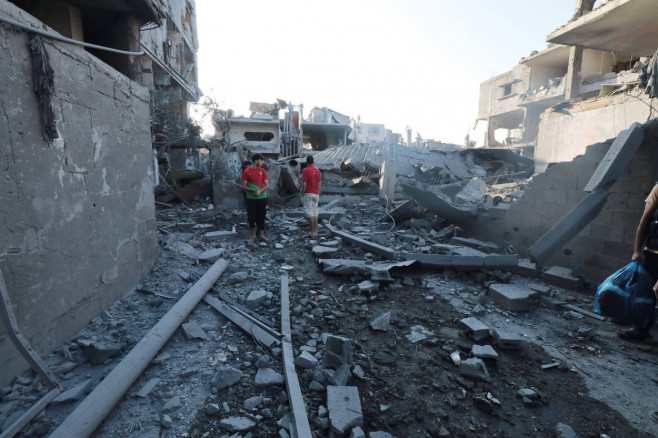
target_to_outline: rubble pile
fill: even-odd
[[[306,238],[307,222],[297,207],[270,207],[266,231],[269,242],[249,243],[243,210],[223,210],[200,205],[158,210],[161,252],[157,265],[137,290],[118,301],[84,330],[45,359],[64,391],[18,435],[32,438],[50,434],[74,408],[117,364],[218,259],[226,259],[230,265],[96,431],[96,437],[170,436],[175,437],[233,437],[292,436],[305,419],[314,437],[393,437],[548,436],[556,430],[573,431],[581,436],[651,436],[630,425],[619,413],[589,396],[587,378],[619,379],[618,384],[636,386],[607,363],[629,363],[649,373],[653,364],[643,361],[641,352],[612,353],[613,329],[587,313],[593,296],[569,290],[568,273],[552,272],[560,287],[533,276],[540,273],[524,262],[508,267],[463,265],[466,256],[471,264],[492,256],[510,257],[504,248],[455,234],[455,228],[426,211],[406,216],[372,195],[343,195],[322,204],[319,239]],[[39,396],[40,380],[31,373],[18,377],[12,385],[1,389],[0,424],[8,424]],[[301,391],[302,413],[293,406],[288,378],[297,378]],[[281,320],[288,291],[284,293],[284,277],[289,291],[290,335],[285,334]],[[282,352],[288,335],[294,355],[294,362],[287,365]],[[452,257],[437,267],[436,259],[410,258],[409,254]]]

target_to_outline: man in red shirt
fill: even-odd
[[[307,165],[302,174],[302,202],[306,213],[309,219],[309,227],[310,225],[309,237],[318,237],[318,224],[319,214],[318,210],[319,196],[321,181],[321,172],[314,164],[314,158],[310,154],[306,159]]]
[[[242,175],[242,186],[246,193],[247,211],[248,222],[251,234],[250,240],[255,242],[258,237],[263,241],[267,241],[264,235],[265,222],[267,203],[267,195],[266,191],[269,187],[269,182],[267,173],[262,167],[264,163],[264,157],[260,154],[254,154],[252,158],[252,162],[251,166],[246,168]]]

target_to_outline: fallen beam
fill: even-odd
[[[392,260],[395,260],[395,252],[387,247],[365,240],[348,233],[339,230],[330,224],[326,224],[327,228],[334,234],[338,235],[344,240],[361,247],[366,249],[371,252]]]
[[[205,296],[203,300],[212,307],[252,336],[265,347],[269,349],[274,345],[278,345],[280,342],[278,338],[271,332],[276,332],[272,329],[267,330],[259,324],[258,320],[250,318],[248,315],[240,313],[237,309],[232,308],[228,305],[213,297],[209,296]]]
[[[407,260],[417,261],[424,265],[435,267],[449,267],[469,269],[470,268],[488,268],[516,266],[518,263],[518,254],[501,255],[493,254],[481,256],[475,255],[439,254],[407,253],[404,257]]]
[[[596,217],[603,206],[609,194],[607,190],[598,190],[589,194],[561,219],[558,223],[535,242],[528,250],[531,260],[540,265],[544,264],[553,254],[556,251],[568,242],[580,232],[589,222]]]
[[[123,395],[155,357],[163,346],[201,300],[214,283],[228,267],[228,261],[221,259],[212,265],[209,269],[194,285],[164,316],[76,408],[60,425],[49,438],[73,438],[90,436]]]
[[[644,131],[643,126],[637,123],[633,123],[630,128],[623,131],[618,134],[613,143],[597,168],[584,189],[585,192],[591,192],[602,189],[607,190],[620,176],[634,156],[637,150],[644,140]]]
[[[281,330],[283,335],[282,340],[282,351],[284,370],[284,375],[288,392],[288,396],[290,407],[290,413],[293,420],[290,425],[291,435],[294,437],[309,438],[313,436],[310,427],[304,401],[294,363],[294,354],[291,341],[291,336],[289,298],[288,278],[287,274],[281,275]]]

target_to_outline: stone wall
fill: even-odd
[[[32,89],[31,59],[27,32],[0,24],[0,139],[0,264],[21,332],[39,354],[45,354],[84,327],[104,309],[134,288],[142,275],[150,270],[158,253],[153,190],[152,150],[150,140],[148,90],[123,76],[79,47],[43,38],[54,73],[54,94],[52,100],[59,138],[51,142],[42,140],[38,100]],[[0,387],[27,367],[0,326]],[[0,15],[43,29],[43,24],[5,0],[0,0]]]
[[[636,154],[619,179],[609,190],[609,195],[601,212],[573,239],[553,255],[546,264],[574,268],[579,266],[590,281],[599,282],[630,261],[636,229],[644,207],[644,200],[658,178],[658,166],[655,157],[658,147],[658,128],[650,123],[645,126],[645,139]],[[586,154],[575,157],[573,161],[554,164],[543,173],[534,176],[521,199],[510,207],[504,219],[482,222],[479,233],[479,237],[511,245],[523,256],[527,254],[527,249],[551,228],[579,202],[588,194],[582,191],[611,145],[612,140],[586,147]]]

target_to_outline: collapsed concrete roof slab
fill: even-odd
[[[376,273],[386,271],[395,273],[401,269],[413,267],[419,265],[415,260],[409,260],[398,262],[376,262],[370,263],[363,260],[337,259],[319,259],[318,262],[323,266],[324,272],[340,275],[351,275],[355,273]]]
[[[655,19],[658,14],[658,3],[653,0],[618,0],[614,2],[608,2],[595,10],[584,15],[578,19],[556,30],[547,36],[547,42],[573,46],[577,45],[600,50],[642,56],[651,57],[656,50],[656,42],[658,38],[658,28],[655,24]]]

